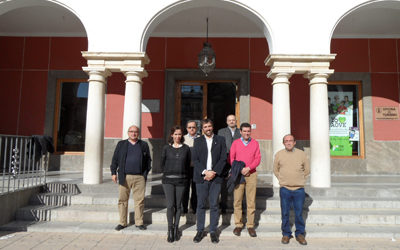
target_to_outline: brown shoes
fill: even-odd
[[[281,240],[281,243],[284,244],[288,244],[291,238],[293,238],[293,236],[288,237],[290,236],[283,236]]]
[[[296,239],[299,243],[299,244],[303,245],[307,245],[307,241],[305,239],[304,235],[300,234],[297,237],[296,235]],[[293,236],[283,236],[281,240],[281,243],[284,244],[288,244],[291,238],[293,238]]]
[[[296,240],[302,245],[307,245],[307,241],[305,239],[304,235],[300,234],[297,236],[296,235]]]
[[[242,228],[239,227],[235,227],[234,231],[233,229],[233,234],[237,236],[240,236],[241,234]]]
[[[248,228],[248,232],[251,237],[257,237],[257,236],[256,232],[254,228]]]

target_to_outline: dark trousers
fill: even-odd
[[[187,212],[189,207],[189,196],[190,198],[190,202],[191,208],[195,211],[196,211],[197,205],[197,198],[196,185],[193,180],[193,172],[194,168],[190,166],[189,175],[190,180],[189,178],[188,184],[185,191],[182,201],[183,209],[184,212]],[[191,188],[191,193],[190,191]]]
[[[305,194],[304,187],[296,190],[289,190],[281,186],[280,191],[280,201],[281,209],[282,223],[281,227],[283,236],[291,236],[292,234],[289,219],[289,215],[291,207],[295,208],[294,209],[295,217],[295,223],[296,229],[295,234],[296,238],[299,234],[305,235],[305,223],[302,216],[303,207],[305,199]]]
[[[218,224],[219,217],[219,213],[218,200],[220,194],[221,188],[221,184],[214,181],[208,182],[210,181],[205,181],[202,183],[196,183],[198,203],[197,208],[197,231],[203,231],[205,223],[205,215],[207,199],[208,199],[210,207],[210,233],[216,233]]]
[[[181,214],[181,204],[183,195],[185,191],[186,187],[182,185],[164,184],[163,183],[163,187],[167,203],[167,215],[168,227],[179,226],[179,222]]]
[[[226,163],[223,173],[222,172],[223,181],[221,185],[221,192],[220,203],[220,207],[223,212],[226,212],[226,210],[228,207],[228,199],[229,193],[227,187],[228,178],[230,169],[231,169],[231,165],[228,163]],[[228,153],[228,157],[229,159],[229,155]]]

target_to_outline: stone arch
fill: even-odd
[[[6,13],[20,8],[31,7],[56,7],[67,10],[69,12],[74,15],[74,16],[80,23],[83,28],[83,29],[88,40],[89,40],[88,31],[88,30],[85,25],[80,16],[73,8],[60,1],[54,0],[10,0],[8,1],[0,2],[0,16]]]
[[[374,4],[378,5],[383,6],[386,4],[394,3],[399,6],[398,7],[398,8],[400,12],[400,0],[369,0],[371,1],[366,1],[348,10],[339,17],[334,24],[331,30],[330,34],[329,41],[331,41],[338,26],[344,19],[352,14],[358,10],[362,9],[368,6],[374,5]]]
[[[221,0],[204,0],[200,1],[192,0],[182,0],[174,3],[164,8],[154,15],[148,23],[143,31],[140,43],[140,51],[146,51],[147,42],[151,34],[158,24],[162,23],[166,19],[171,16],[181,11],[193,8],[200,7],[213,7],[226,8],[239,14],[243,15],[248,18],[256,24],[263,32],[268,44],[270,51],[273,51],[273,37],[271,28],[263,16],[248,6],[238,1],[232,0],[223,1]]]

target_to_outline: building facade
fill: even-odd
[[[312,168],[311,185],[318,187],[329,187],[331,174],[373,175],[378,174],[400,174],[400,124],[399,115],[400,83],[400,1],[368,1],[354,0],[332,1],[259,1],[255,0],[237,1],[207,0],[169,1],[152,0],[146,1],[83,1],[10,0],[0,2],[0,115],[1,119],[0,134],[25,135],[44,134],[53,136],[57,151],[51,158],[50,166],[52,170],[83,170],[85,184],[96,184],[102,182],[102,168],[108,168],[115,145],[120,140],[127,137],[126,132],[130,124],[140,125],[142,138],[149,141],[153,156],[153,172],[159,172],[159,157],[170,127],[175,124],[184,124],[186,120],[208,117],[214,120],[216,129],[223,127],[226,115],[235,113],[239,121],[252,123],[254,137],[259,141],[262,149],[262,162],[259,172],[272,173],[273,154],[283,148],[282,137],[290,132],[296,136],[297,144],[309,154]],[[216,68],[207,76],[199,70],[197,57],[207,39],[216,53]]]

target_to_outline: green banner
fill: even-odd
[[[352,142],[349,141],[349,136],[330,136],[330,152],[331,156],[352,156]]]

